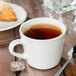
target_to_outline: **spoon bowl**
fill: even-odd
[[[64,69],[72,58],[76,58],[76,45],[72,47],[68,53],[68,57],[69,56],[67,61],[66,62],[60,69],[54,76],[59,76]]]

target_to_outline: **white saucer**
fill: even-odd
[[[13,9],[16,15],[17,19],[17,21],[10,22],[6,22],[0,21],[0,31],[4,31],[14,28],[18,26],[26,20],[27,16],[27,14],[25,10],[23,10],[25,9],[17,5],[12,3],[8,3]]]

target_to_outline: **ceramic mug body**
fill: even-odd
[[[38,69],[42,69],[43,70],[52,68],[56,66],[60,61],[62,53],[64,43],[64,39],[66,31],[65,25],[59,21],[55,20],[56,19],[44,18],[36,18],[29,20],[22,24],[19,31],[20,33],[21,39],[18,39],[11,42],[9,46],[9,50],[12,55],[25,59],[26,59],[27,63],[31,66]],[[40,23],[49,24],[55,25],[57,26],[62,30],[62,34],[61,35],[57,37],[52,39],[40,40],[30,38],[24,35],[23,32],[26,27],[36,24],[42,24]],[[14,46],[19,45],[17,44],[22,44],[24,49],[24,53],[23,54],[15,53],[13,50]]]

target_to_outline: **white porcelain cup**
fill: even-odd
[[[9,50],[11,54],[15,56],[26,60],[29,65],[35,68],[45,70],[45,69],[49,69],[55,67],[60,61],[62,53],[64,41],[64,38],[66,31],[65,25],[61,22],[57,20],[43,17],[39,18],[37,18],[31,19],[27,21],[21,25],[19,30],[21,39],[17,39],[12,41],[9,46]],[[58,26],[62,31],[62,34],[59,36],[55,38],[51,39],[47,39],[43,40],[33,39],[28,37],[23,34],[23,31],[26,27],[31,26],[35,24],[42,24],[42,23],[46,24],[50,24]],[[22,54],[14,52],[14,50],[13,50],[16,45],[19,45],[17,44],[22,44],[23,46],[24,52]]]

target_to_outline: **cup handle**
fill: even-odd
[[[20,58],[25,59],[27,59],[28,58],[26,53],[24,51],[22,54],[14,52],[14,47],[19,44],[23,45],[23,43],[21,39],[15,39],[17,40],[13,40],[9,45],[9,52],[13,55]]]

